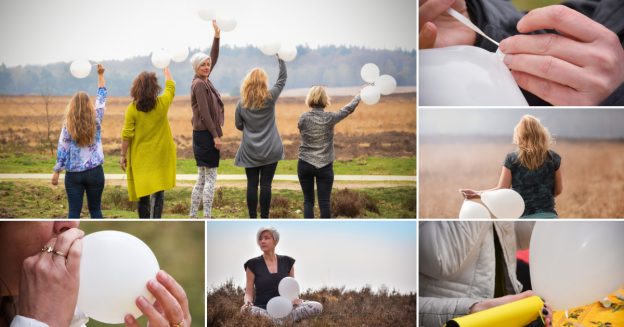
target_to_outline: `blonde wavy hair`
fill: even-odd
[[[267,99],[270,99],[271,95],[268,89],[268,75],[262,68],[253,68],[246,76],[240,88],[241,100],[244,108],[252,109],[259,109],[263,107]]]
[[[514,129],[513,143],[517,145],[518,149],[518,160],[520,164],[530,170],[534,170],[540,167],[546,159],[550,147],[553,142],[552,136],[546,127],[542,125],[539,119],[531,115],[524,115]]]
[[[313,108],[326,108],[330,103],[330,99],[327,95],[324,87],[320,86],[313,86],[309,91],[306,98],[305,102],[308,107]]]
[[[77,92],[71,99],[66,109],[65,122],[65,126],[71,137],[75,141],[78,146],[83,147],[89,146],[95,142],[96,120],[94,107],[90,100],[89,96],[84,92]]]

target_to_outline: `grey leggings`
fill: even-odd
[[[303,303],[293,308],[291,312],[288,316],[279,319],[271,317],[266,310],[256,306],[252,306],[250,309],[250,312],[255,315],[263,316],[271,320],[276,324],[280,325],[286,322],[291,320],[295,322],[298,322],[304,319],[315,316],[320,315],[323,309],[323,307],[321,303],[314,301],[309,301],[303,300]]]

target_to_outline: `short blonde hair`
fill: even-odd
[[[261,109],[265,104],[267,99],[271,98],[271,95],[268,89],[268,75],[262,68],[253,68],[246,76],[240,88],[242,106],[247,109]]]
[[[313,108],[323,108],[327,107],[330,103],[330,99],[327,95],[325,89],[321,86],[313,86],[309,91],[306,98],[305,102],[308,107]]]

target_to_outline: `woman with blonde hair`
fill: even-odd
[[[164,204],[164,191],[175,187],[176,179],[176,149],[167,117],[169,109],[175,95],[175,85],[168,67],[163,70],[166,79],[164,94],[159,95],[161,88],[154,72],[142,72],[134,80],[130,91],[133,101],[128,107],[125,113],[125,122],[122,132],[122,145],[120,161],[120,166],[127,174],[128,192],[130,201],[138,201],[138,212],[140,218],[161,218]]]
[[[284,61],[278,57],[279,69],[279,75],[276,83],[269,91],[268,86],[268,76],[262,68],[254,68],[246,76],[240,88],[241,99],[237,104],[235,115],[235,124],[237,129],[243,132],[242,140],[235,157],[235,165],[245,168],[247,179],[247,204],[250,218],[257,218],[258,192],[258,184],[260,184],[260,205],[262,218],[268,218],[271,200],[271,185],[276,169],[278,161],[284,158],[283,144],[276,125],[275,114],[275,106],[279,96],[286,83],[287,73]]]
[[[550,147],[553,141],[549,131],[536,117],[529,115],[524,115],[514,129],[513,143],[517,145],[517,150],[506,155],[498,185],[493,190],[504,188],[511,188],[521,195],[525,203],[525,210],[521,218],[558,218],[555,208],[555,197],[562,193],[563,187],[561,167],[561,157]],[[480,198],[483,191],[477,191],[470,189],[459,190],[468,198]]]
[[[306,100],[306,104],[311,110],[302,114],[297,125],[301,135],[301,144],[299,148],[299,157],[297,171],[299,180],[304,196],[304,218],[314,218],[314,185],[316,179],[320,218],[331,218],[330,198],[334,179],[333,162],[335,158],[333,141],[334,133],[334,126],[353,112],[361,100],[359,94],[349,103],[337,112],[325,112],[325,108],[330,104],[330,100],[322,86],[314,86],[309,90]]]
[[[65,179],[65,188],[68,200],[68,218],[80,218],[85,191],[87,196],[87,203],[91,218],[102,218],[101,205],[101,198],[105,183],[105,179],[102,165],[104,161],[104,157],[101,139],[101,129],[105,108],[107,92],[104,74],[105,69],[102,65],[98,65],[98,91],[94,107],[88,95],[84,92],[77,92],[71,99],[67,107],[64,122],[59,139],[57,150],[57,159],[51,181],[52,185],[58,185],[60,171],[66,170]]]

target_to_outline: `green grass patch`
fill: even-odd
[[[335,160],[334,165],[335,174],[342,175],[403,175],[416,176],[416,162],[415,157],[399,157],[395,158],[381,157],[362,157],[351,160]],[[57,159],[48,155],[25,153],[6,153],[0,155],[0,173],[51,173]],[[178,158],[177,163],[177,174],[197,174],[197,167],[194,159]],[[218,170],[218,174],[245,174],[245,169],[234,165],[233,159],[222,159]],[[297,175],[297,160],[281,160],[278,165],[276,174]],[[123,173],[119,165],[119,156],[105,155],[104,173]]]
[[[0,181],[0,218],[29,218],[33,217],[56,218],[66,217],[68,211],[67,206],[67,198],[63,186],[52,187],[45,181]],[[416,186],[399,186],[361,189],[350,189],[350,193],[355,193],[358,198],[366,199],[366,203],[362,202],[357,218],[414,218],[416,214]],[[223,218],[238,218],[247,216],[245,189],[234,187],[219,187],[216,191],[212,210],[214,217]],[[102,207],[104,216],[108,218],[138,218],[135,202],[129,202],[126,186],[105,186],[102,198]],[[272,201],[271,214],[272,218],[302,218],[303,196],[300,190],[274,189],[272,193]],[[177,187],[165,192],[165,204],[163,216],[174,218],[188,218],[191,192],[191,187]],[[82,217],[89,217],[85,197],[82,213]],[[333,192],[340,192],[345,188],[335,188]],[[318,204],[315,210],[318,218]]]
[[[559,0],[512,0],[512,2],[516,8],[520,9],[518,10],[528,11],[532,9],[560,3],[563,1]]]

